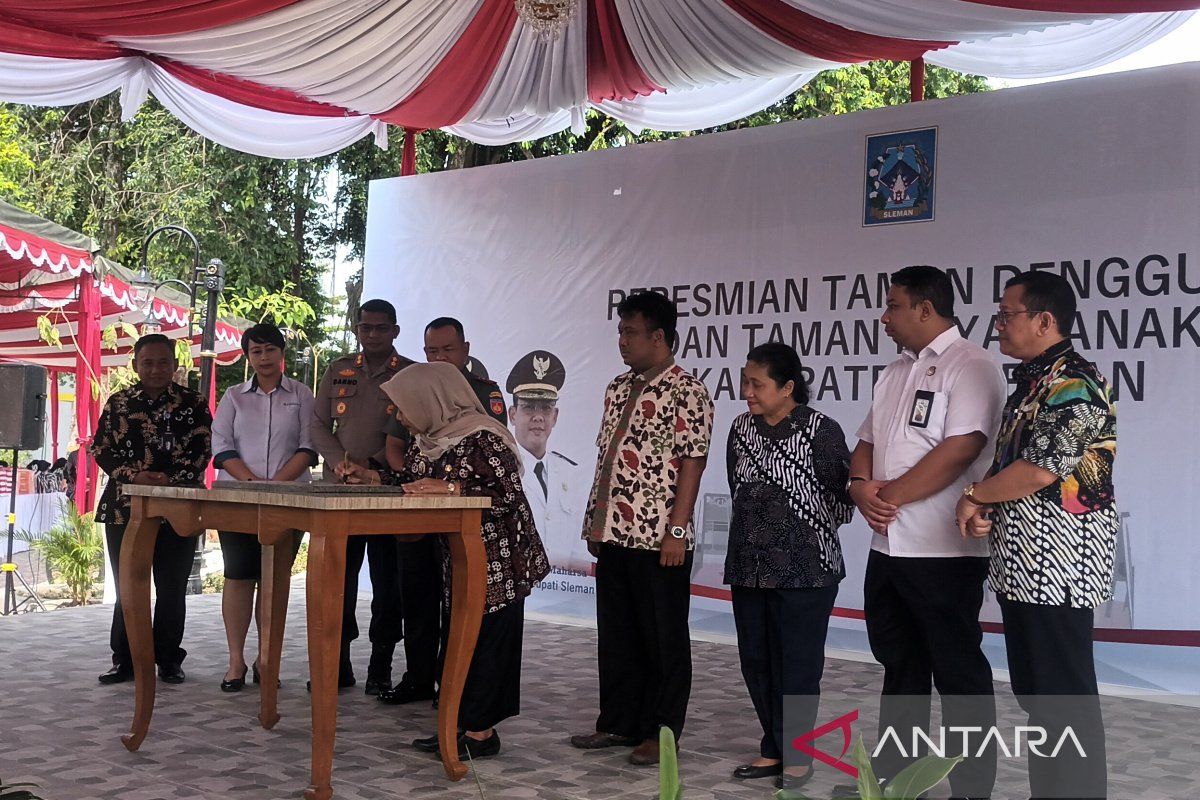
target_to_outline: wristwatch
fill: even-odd
[[[973,482],[964,487],[963,496],[970,502],[976,505],[983,505],[985,504],[975,498],[974,493],[977,484]]]
[[[677,540],[681,540],[686,538],[686,528],[681,526],[671,526],[669,530],[670,535]]]
[[[866,481],[867,478],[860,476],[850,476],[846,484],[845,489],[847,493],[855,481]]]

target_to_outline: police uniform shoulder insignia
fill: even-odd
[[[556,451],[550,451],[552,456],[553,455],[565,461],[569,464],[573,466],[578,466],[578,463],[562,454]]]
[[[399,356],[394,353],[389,362],[389,370],[398,370],[400,361]]]
[[[489,404],[492,414],[497,415],[497,416],[503,413],[505,409],[502,395],[498,388],[490,393],[489,398]]]

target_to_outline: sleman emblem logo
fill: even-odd
[[[934,187],[937,128],[929,128],[868,136],[866,146],[864,213],[864,226],[934,220]]]

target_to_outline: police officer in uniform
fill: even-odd
[[[565,369],[560,359],[549,351],[535,350],[521,358],[514,366],[507,379],[506,388],[512,397],[510,416],[515,437],[519,445],[524,467],[523,486],[540,534],[552,564],[559,568],[589,573],[592,559],[578,533],[583,511],[572,489],[581,485],[577,463],[563,454],[549,449],[549,440],[558,419],[557,401],[566,377]]]
[[[378,697],[383,702],[395,705],[434,698],[434,686],[438,679],[438,649],[441,636],[441,567],[434,538],[426,537],[416,541],[398,540],[401,592],[404,617],[406,673],[398,684]],[[504,425],[508,424],[507,410],[499,386],[487,378],[487,371],[480,362],[470,356],[470,343],[466,340],[462,322],[450,317],[440,317],[427,324],[424,333],[424,348],[427,362],[442,361],[453,364],[462,372],[485,410]],[[393,470],[402,469],[408,434],[393,416],[387,427],[386,458]]]
[[[346,460],[367,466],[385,463],[385,429],[395,410],[380,386],[413,361],[396,353],[393,343],[399,332],[395,308],[387,301],[375,299],[362,303],[355,331],[361,352],[332,361],[321,380],[315,402],[315,419],[311,430],[312,442],[324,460],[324,480],[334,481],[334,466]],[[359,634],[355,613],[359,574],[365,554],[368,561],[373,591],[369,632],[372,650],[367,676],[366,693],[373,696],[391,688],[391,668],[395,646],[403,635],[397,540],[389,536],[349,536],[347,545],[345,589],[339,688],[356,685],[349,653],[349,645]]]

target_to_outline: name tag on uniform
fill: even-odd
[[[911,427],[926,428],[929,423],[934,400],[934,392],[927,390],[916,390],[908,423]]]

